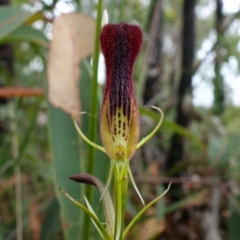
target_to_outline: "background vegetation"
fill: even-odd
[[[148,133],[159,118],[158,114],[143,106],[157,105],[166,113],[165,121],[157,136],[137,152],[131,164],[136,181],[146,203],[162,192],[169,182],[173,182],[171,189],[163,201],[150,210],[145,217],[131,233],[128,239],[154,239],[179,240],[183,239],[238,240],[240,232],[240,155],[239,144],[240,140],[239,125],[240,112],[228,82],[239,81],[239,61],[240,49],[239,45],[240,7],[230,14],[226,12],[222,0],[131,0],[104,0],[103,9],[108,9],[110,23],[126,22],[138,24],[143,28],[144,42],[141,53],[136,64],[134,73],[135,89],[141,114],[141,125],[142,135]],[[85,188],[69,180],[69,176],[82,172],[92,173],[106,183],[110,162],[107,157],[89,147],[78,138],[70,116],[78,108],[91,113],[81,119],[82,130],[92,139],[100,142],[98,126],[98,115],[103,93],[103,85],[98,85],[90,63],[94,50],[95,26],[94,21],[80,13],[96,19],[97,1],[19,1],[0,0],[0,178],[0,239],[31,239],[36,240],[59,239],[97,239],[96,233],[85,216],[59,193],[58,187],[62,188],[78,200],[83,202],[83,194],[88,196],[99,215],[102,214],[99,193],[90,187]],[[78,86],[75,95],[77,105],[64,107],[57,105],[60,100],[48,101],[51,90],[50,86],[60,86],[68,99],[74,93],[68,92],[67,85]],[[125,219],[128,223],[140,208],[141,204],[134,190],[129,194],[128,209]],[[55,18],[63,12],[78,11],[78,15],[70,14],[60,22],[61,34],[58,38],[52,30]],[[56,50],[68,55],[55,65],[54,60],[61,59]],[[78,42],[74,45],[70,33],[76,34]],[[212,91],[213,101],[209,100],[208,91]],[[79,28],[83,34],[80,38],[76,33]],[[86,53],[81,54],[87,41]],[[202,97],[199,106],[199,90]],[[104,71],[102,67],[100,57],[100,71]],[[62,48],[54,47],[61,43]],[[98,66],[96,61],[92,67]]]

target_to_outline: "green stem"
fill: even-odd
[[[122,240],[123,238],[124,219],[124,215],[126,206],[127,195],[128,181],[128,162],[126,161],[117,161],[115,165],[114,166],[114,174],[115,194],[115,213],[116,211],[115,225],[114,240]]]
[[[99,37],[101,29],[102,10],[102,6],[103,4],[102,0],[98,0],[97,17],[96,25],[95,40],[95,47],[93,59],[93,70],[92,85],[91,90],[92,88],[90,99],[91,99],[90,112],[91,116],[97,116],[98,106],[97,100],[98,84],[97,80],[98,76],[98,70],[99,56],[100,50],[99,41]],[[89,174],[93,174],[94,166],[95,153],[95,149],[91,146],[89,146],[88,149],[88,162],[87,171]],[[96,142],[97,119],[93,117],[91,119],[90,117],[89,130],[89,140],[93,142]],[[83,221],[83,238],[84,240],[88,240],[89,239],[90,227],[90,219],[85,213]],[[87,187],[85,191],[85,194],[90,203],[91,202],[93,195],[92,188]]]

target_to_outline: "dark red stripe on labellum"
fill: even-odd
[[[142,32],[138,26],[122,23],[120,24],[109,24],[105,26],[102,30],[100,38],[101,48],[105,58],[107,78],[104,100],[109,96],[110,107],[109,112],[111,118],[115,115],[118,108],[123,108],[123,114],[129,118],[131,113],[131,98],[132,96],[135,100],[133,91],[132,74],[134,62],[140,50],[142,42]]]

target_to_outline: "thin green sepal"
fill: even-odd
[[[160,119],[158,123],[151,133],[142,139],[137,145],[137,149],[141,147],[144,144],[150,139],[153,137],[153,136],[158,130],[162,124],[164,118],[164,114],[162,110],[161,109],[154,106],[152,106],[150,107],[158,111],[161,115]]]
[[[169,190],[171,186],[171,182],[170,182],[167,189],[158,197],[156,198],[145,206],[133,219],[129,224],[123,233],[123,240],[126,236],[126,235],[132,227],[136,222],[146,211],[147,210],[154,204],[164,196]]]
[[[81,115],[86,114],[86,112],[82,112],[78,113],[78,114],[74,116],[73,121],[74,121],[74,125],[78,133],[82,138],[85,141],[90,145],[95,148],[105,153],[106,153],[105,149],[101,146],[97,144],[96,144],[87,138],[83,133],[79,127],[77,123],[77,117]]]

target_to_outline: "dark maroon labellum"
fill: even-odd
[[[140,50],[142,42],[142,34],[141,29],[137,26],[123,23],[121,24],[110,24],[106,25],[103,29],[100,37],[101,43],[101,48],[105,58],[107,74],[106,92],[110,92],[110,117],[113,117],[116,113],[117,108],[123,108],[123,114],[129,118],[130,114],[130,96],[133,95],[132,76],[132,71],[134,62]]]

